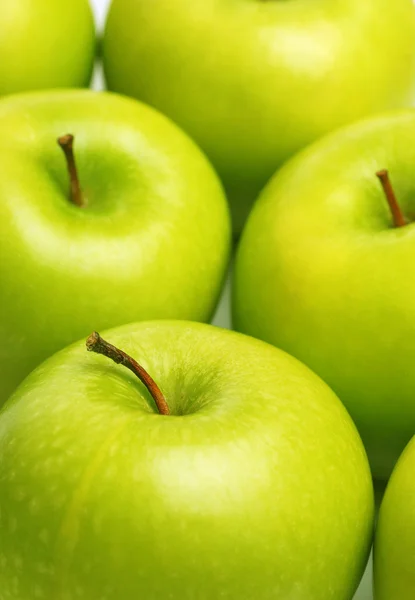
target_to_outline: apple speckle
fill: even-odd
[[[14,517],[10,517],[9,521],[8,522],[8,529],[10,533],[15,533],[17,529],[17,519]]]
[[[46,598],[44,590],[41,586],[37,585],[35,585],[34,590],[34,598]]]
[[[37,498],[32,498],[29,503],[28,508],[29,506],[29,511],[31,515],[36,515],[39,511],[39,503]]]
[[[50,537],[48,530],[44,528],[40,531],[39,536],[40,541],[41,541],[45,544],[49,543]]]
[[[20,555],[14,555],[13,560],[13,564],[14,568],[18,571],[21,571],[23,566],[23,563],[22,559]]]
[[[27,497],[27,493],[25,488],[22,486],[18,486],[14,492],[14,499],[18,502],[22,502]]]

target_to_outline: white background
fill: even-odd
[[[230,298],[229,279],[225,289],[219,306],[213,321],[214,324],[224,327],[230,327],[230,315],[229,300]],[[102,30],[104,23],[110,0],[90,0],[93,7],[98,29]],[[368,567],[359,589],[354,600],[372,600],[371,575],[371,569]],[[103,89],[103,84],[102,77],[99,69],[97,69],[94,79],[93,86],[97,89]],[[323,597],[321,600],[325,600]]]

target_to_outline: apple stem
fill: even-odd
[[[164,415],[170,415],[169,407],[160,389],[152,378],[142,366],[138,364],[135,360],[124,352],[103,339],[100,334],[94,331],[86,340],[86,344],[87,350],[93,352],[104,355],[112,360],[117,364],[121,364],[133,372],[149,391],[157,407],[159,414]]]
[[[66,134],[66,135],[59,137],[57,141],[64,153],[66,160],[70,183],[70,201],[77,206],[81,207],[85,206],[85,203],[82,191],[80,185],[76,163],[73,148],[74,140],[74,136],[70,134]]]
[[[384,169],[377,172],[376,175],[379,179],[383,188],[384,192],[392,214],[394,225],[396,227],[402,227],[408,224],[403,214],[393,189],[390,179],[388,171]]]

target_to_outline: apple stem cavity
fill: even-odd
[[[86,340],[86,344],[87,350],[93,352],[104,355],[112,360],[117,364],[120,364],[132,371],[145,386],[151,395],[157,407],[159,414],[164,415],[170,415],[169,407],[159,387],[143,367],[137,363],[134,359],[124,352],[103,339],[100,334],[94,331]]]
[[[384,169],[377,172],[376,175],[380,181],[393,217],[394,227],[402,227],[408,224],[404,216],[393,189],[390,179],[388,171]]]
[[[62,149],[66,159],[70,185],[70,199],[73,204],[79,207],[85,207],[85,202],[79,180],[77,168],[73,149],[74,137],[71,133],[66,135],[59,137],[57,141],[59,145]]]

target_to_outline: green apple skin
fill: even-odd
[[[101,335],[136,358],[157,382],[171,408],[171,416],[158,415],[147,391],[131,372],[101,356],[86,353],[84,340],[50,358],[25,380],[5,406],[0,417],[0,507],[1,511],[0,580],[4,600],[33,600],[34,589],[43,600],[137,600],[213,600],[351,600],[366,564],[373,528],[373,492],[367,456],[354,424],[333,392],[309,369],[290,356],[258,340],[208,325],[181,321],[157,321],[123,326]]]
[[[381,111],[413,105],[415,74],[415,8],[411,0],[298,0],[288,1],[268,0],[156,0],[113,0],[109,13],[103,44],[104,68],[109,89],[142,99],[168,115],[190,133],[209,156],[225,184],[233,213],[235,230],[239,231],[255,198],[279,165],[294,153],[323,134],[352,121]]]
[[[72,0],[68,2],[58,2],[54,0],[1,0],[0,9],[0,96],[30,90],[69,87],[83,87],[88,85],[91,77],[95,53],[95,31],[92,13],[88,0]]]
[[[190,139],[165,117],[138,102],[112,94],[77,91],[35,92],[8,97],[0,101],[0,123],[2,176],[0,180],[0,339],[0,402],[4,401],[30,371],[51,354],[89,333],[92,328],[106,328],[143,319],[167,318],[209,321],[214,311],[226,270],[231,239],[229,212],[220,182],[207,160]],[[80,180],[87,199],[87,207],[80,208],[69,201],[67,170],[63,153],[56,143],[56,137],[73,132]]]
[[[415,152],[411,140],[415,133],[415,111],[394,112],[366,120],[333,133],[304,150],[277,173],[263,192],[249,219],[241,241],[236,260],[233,293],[233,320],[236,328],[274,344],[300,359],[322,377],[343,401],[357,425],[366,447],[375,477],[387,479],[397,459],[415,431],[415,346],[413,342],[415,335],[415,226],[411,224],[399,229],[392,228],[392,217],[376,174],[377,169],[387,168],[403,211],[409,219],[415,217],[415,183],[413,171]]]
[[[376,600],[412,600],[415,596],[415,566],[414,562],[415,546],[415,484],[414,480],[415,460],[415,439],[412,439],[397,463],[388,484],[379,513],[376,531],[374,554],[374,590]]]

